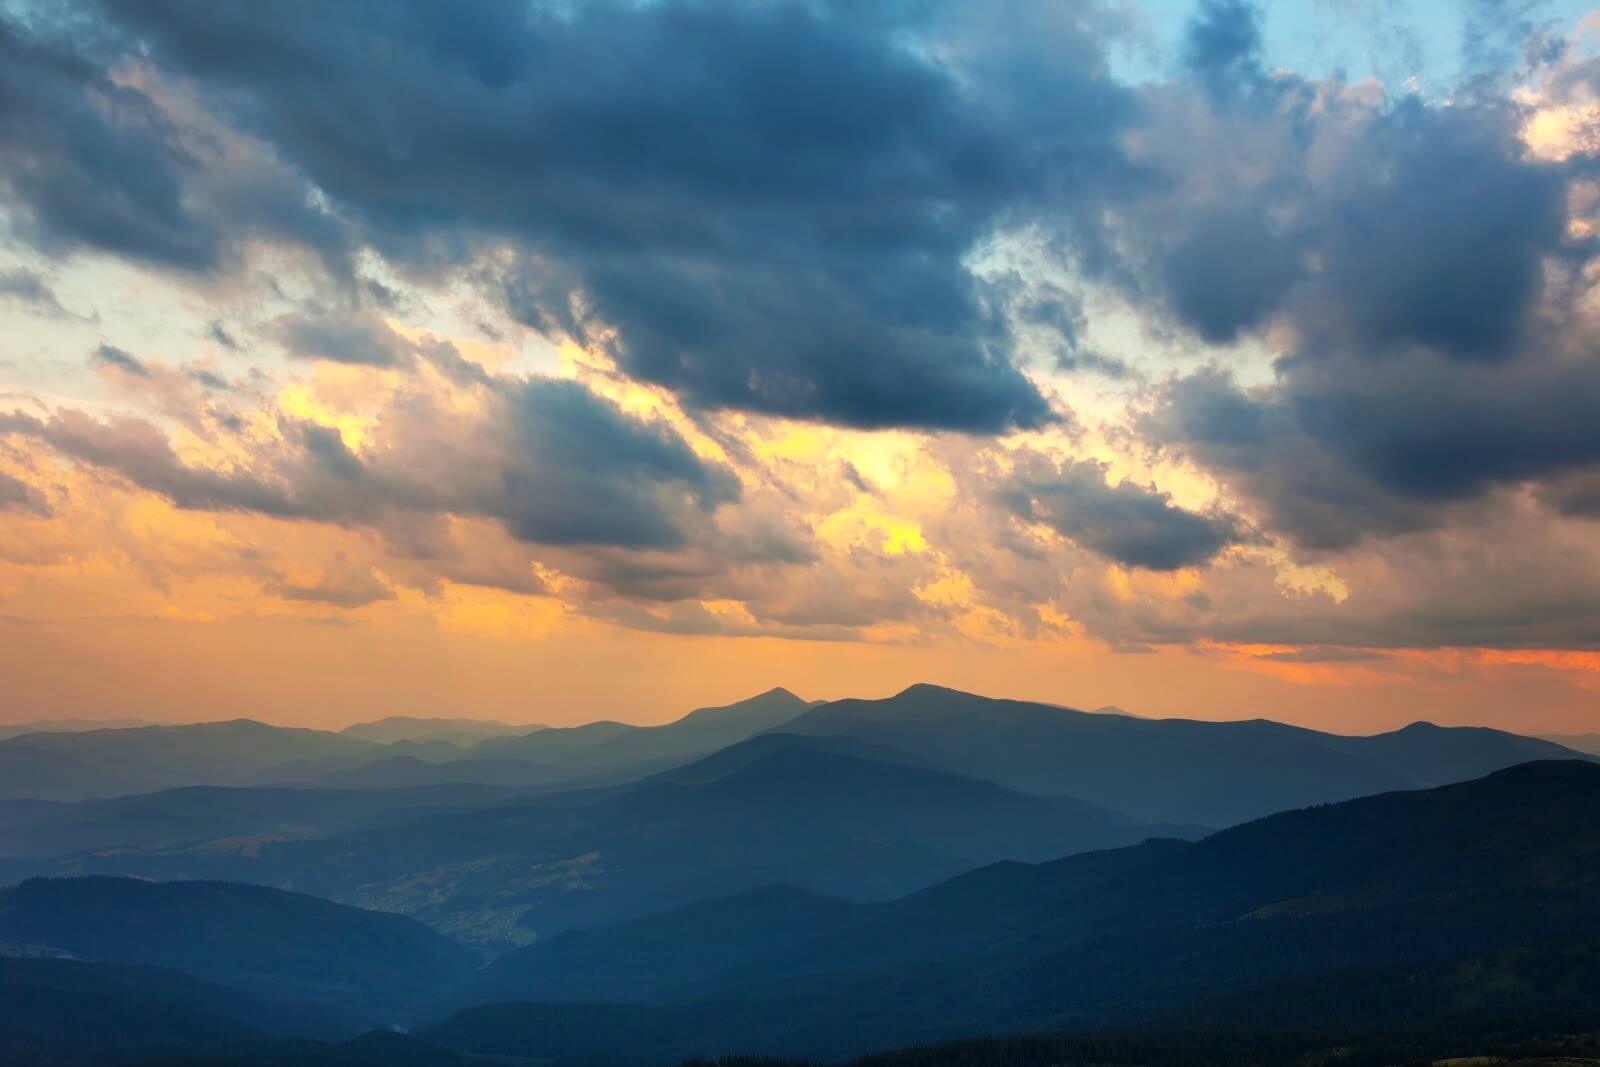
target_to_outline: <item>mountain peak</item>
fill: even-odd
[[[1427,720],[1416,720],[1395,731],[1397,733],[1422,733],[1439,731],[1445,728]]]
[[[931,683],[919,682],[909,686],[894,695],[893,699],[924,697],[974,697],[975,695],[964,691]]]
[[[735,719],[746,716],[768,717],[776,713],[783,716],[797,714],[808,706],[807,702],[785,687],[775,687],[757,695],[725,705],[699,708],[687,714],[679,722],[694,720],[698,722],[713,719]]]

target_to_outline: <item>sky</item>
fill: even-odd
[[[1420,719],[1540,732],[1600,731],[1600,17],[1579,4],[1517,0],[1165,0],[509,2],[354,0],[305,13],[243,1],[0,2],[0,722],[75,715],[337,726],[386,714],[486,716],[521,722],[660,721],[782,684],[810,699],[888,695],[914,682],[1149,715],[1278,719],[1342,732],[1376,732]]]

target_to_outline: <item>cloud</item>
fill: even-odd
[[[1058,464],[1037,456],[1026,457],[1000,492],[1014,513],[1025,519],[1042,523],[1057,533],[1110,560],[1128,566],[1165,571],[1206,564],[1227,548],[1248,539],[1239,520],[1222,512],[1198,513],[1174,505],[1169,493],[1125,479],[1110,485],[1105,465],[1091,460],[1067,460]]]
[[[1226,100],[1241,92],[1260,87],[1267,80],[1260,56],[1262,45],[1259,13],[1255,5],[1238,0],[1202,0],[1185,31],[1182,50],[1183,65],[1215,99]]]
[[[675,1],[649,5],[454,5],[447,19],[426,4],[342,4],[315,25],[273,17],[251,5],[106,4],[111,19],[80,46],[105,64],[135,55],[173,80],[192,79],[228,118],[315,185],[315,198],[387,258],[428,269],[472,262],[509,241],[515,253],[492,271],[512,311],[529,323],[607,350],[630,376],[669,387],[697,406],[756,411],[863,427],[913,426],[981,433],[1042,426],[1054,418],[1049,402],[1017,365],[1014,341],[966,258],[1039,189],[1095,189],[1117,170],[1128,95],[1113,84],[1089,28],[1062,17],[1038,56],[962,54],[979,79],[935,61],[918,35],[964,32],[963,46],[982,39],[968,27],[939,26],[932,13],[866,16],[846,7]],[[139,172],[164,189],[152,212],[176,230],[183,219],[185,156],[152,134]],[[254,225],[291,236],[304,220],[263,217]],[[178,261],[215,261],[210,247],[164,252]],[[206,226],[181,227],[200,242]]]
[[[410,353],[411,345],[374,313],[341,314],[292,314],[277,322],[275,333],[292,357],[304,359],[320,359],[334,362],[372,366],[393,366],[403,361]]]
[[[1600,361],[1590,339],[1598,323],[1583,295],[1595,252],[1580,190],[1594,179],[1595,159],[1574,153],[1558,160],[1529,151],[1524,132],[1531,104],[1481,81],[1447,104],[1332,79],[1317,82],[1276,71],[1230,82],[1232,97],[1196,96],[1179,83],[1148,90],[1150,127],[1135,133],[1135,156],[1167,179],[1141,198],[1150,209],[1117,223],[1137,262],[1130,291],[1155,300],[1176,327],[1217,345],[1252,340],[1278,349],[1268,382],[1241,387],[1222,357],[1168,380],[1134,422],[1148,441],[1188,458],[1256,508],[1263,527],[1303,549],[1326,552],[1449,526],[1509,488],[1569,480],[1600,461]],[[1260,49],[1248,7],[1207,4],[1190,45],[1231,72]],[[1583,79],[1565,65],[1547,78],[1545,92],[1559,98]],[[1541,492],[1561,509],[1561,490]]]
[[[18,223],[24,233],[47,251],[89,246],[188,269],[204,268],[217,260],[219,235],[189,212],[183,201],[184,172],[196,165],[181,149],[159,108],[139,89],[113,81],[102,68],[73,51],[0,19],[0,93],[8,102],[0,125],[0,182],[11,205],[22,213]]]
[[[60,302],[55,292],[43,275],[27,268],[17,268],[0,272],[0,298],[6,298],[39,315],[60,318],[73,317]]]
[[[1263,507],[1268,525],[1310,549],[1347,549],[1363,540],[1441,527],[1493,491],[1527,483],[1552,485],[1543,495],[1568,514],[1582,512],[1583,495],[1571,480],[1600,461],[1600,364],[1580,336],[1557,336],[1505,363],[1464,365],[1423,348],[1376,363],[1355,354],[1281,362],[1273,386],[1242,390],[1227,372],[1208,368],[1169,383],[1140,424],[1146,435],[1191,458]]]
[[[1570,517],[1600,519],[1600,470],[1578,470],[1569,475],[1548,480],[1539,487],[1538,498],[1561,515]]]
[[[235,352],[240,351],[240,346],[237,340],[230,331],[225,328],[221,321],[214,319],[208,324],[205,335],[227,350]]]
[[[282,488],[248,474],[199,468],[185,464],[174,451],[165,434],[146,420],[118,416],[103,422],[79,411],[63,410],[43,419],[18,411],[0,415],[0,433],[14,433],[38,439],[64,456],[119,475],[136,485],[167,497],[181,508],[255,511],[278,516],[293,516],[302,514]]]
[[[707,513],[739,498],[739,483],[729,470],[703,461],[666,424],[637,421],[575,382],[542,381],[526,385],[510,397],[516,447],[503,475],[505,518],[512,532],[525,540],[552,545],[606,544],[629,548],[672,547],[683,543],[683,505]]]
[[[137,377],[148,378],[151,372],[145,364],[126,350],[107,344],[100,344],[90,356],[92,364],[102,367],[111,368]]]
[[[357,454],[334,428],[280,417],[276,441],[235,442],[249,449],[243,465],[204,467],[180,458],[165,433],[149,422],[127,416],[102,420],[68,409],[43,418],[19,411],[0,415],[0,431],[35,438],[70,458],[111,472],[186,509],[255,512],[276,517],[359,525],[381,524],[387,515],[446,513],[494,518],[525,543],[559,546],[607,546],[634,549],[678,547],[689,529],[741,495],[739,482],[729,469],[699,457],[667,423],[633,417],[577,382],[530,377],[471,384],[478,407],[470,416],[449,410],[450,400],[419,389],[389,411],[369,449]]]
[[[1133,133],[1135,156],[1161,179],[1117,211],[1115,228],[1134,262],[1123,283],[1136,297],[1155,298],[1178,325],[1210,343],[1226,343],[1277,324],[1292,327],[1305,354],[1348,350],[1378,359],[1415,344],[1468,363],[1510,359],[1524,341],[1543,285],[1545,260],[1589,254],[1566,236],[1567,175],[1558,165],[1524,156],[1518,109],[1504,100],[1465,100],[1448,107],[1335,81],[1312,83],[1284,73],[1258,85],[1252,107],[1216,105],[1178,85],[1155,86],[1147,94],[1149,125]]]
[[[34,487],[0,471],[0,511],[19,511],[42,517],[50,517],[52,511],[43,493]]]
[[[115,256],[160,272],[182,334],[228,362],[172,365],[101,348],[102,388],[156,421],[41,408],[0,416],[0,427],[80,464],[93,485],[137,485],[191,511],[270,517],[379,546],[283,584],[281,597],[357,605],[380,582],[443,596],[458,582],[551,596],[594,616],[664,631],[910,639],[955,632],[995,639],[1092,634],[1125,648],[1198,641],[1306,644],[1318,656],[1349,647],[1591,641],[1597,590],[1561,574],[1589,566],[1600,452],[1600,313],[1593,286],[1600,206],[1593,136],[1578,136],[1600,68],[1538,44],[1538,28],[1473,15],[1469,80],[1436,97],[1281,69],[1264,47],[1259,6],[1228,0],[1199,2],[1166,75],[1122,84],[1106,63],[1116,12],[1098,5],[655,3],[336,4],[313,24],[247,3],[107,2],[0,18],[0,196],[23,260],[69,273],[77,253]],[[471,342],[416,339],[464,323],[504,343],[505,362],[475,360]],[[0,296],[47,308],[45,279],[26,270],[0,275]],[[488,370],[558,364],[578,381]],[[1108,478],[1123,468],[1157,471],[1157,484]],[[1559,137],[1530,136],[1552,114]]]
[[[396,592],[370,568],[363,568],[347,565],[348,561],[340,560],[341,566],[337,573],[323,573],[305,577],[292,576],[276,579],[268,583],[266,591],[284,600],[327,605],[332,607],[350,609],[396,599]]]
[[[1310,646],[1287,651],[1279,651],[1256,654],[1253,658],[1267,662],[1295,664],[1351,663],[1380,661],[1385,658],[1384,653],[1366,649],[1341,647]]]
[[[0,186],[16,234],[49,256],[94,250],[189,274],[213,273],[235,258],[244,244],[260,236],[307,246],[343,274],[348,247],[341,227],[315,206],[307,186],[265,155],[253,154],[223,130],[198,128],[145,78],[127,76],[137,57],[116,53],[111,32],[90,9],[39,10],[22,19],[12,12],[0,17],[0,95],[7,103],[0,125]]]

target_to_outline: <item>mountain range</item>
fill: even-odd
[[[10,1063],[435,1064],[649,1065],[738,1052],[832,1059],[879,1052],[888,1063],[1282,1063],[1349,1067],[1503,1048],[1581,1050],[1600,978],[1600,762],[1546,740],[1421,724],[1373,737],[1342,737],[1262,721],[1216,724],[1084,712],[916,686],[886,700],[810,704],[781,689],[656,728],[610,723],[473,740],[430,735],[437,721],[390,722],[393,740],[238,723],[31,735],[0,743],[14,761],[117,771],[130,778],[300,776],[296,787],[202,784],[93,800],[0,800],[0,893],[0,1054]],[[513,786],[456,781],[388,787],[396,767],[504,769]]]
[[[294,760],[353,755],[376,747],[370,742],[326,731],[271,726],[248,719],[211,723],[27,734],[0,741],[0,798],[71,800],[146,792],[186,785],[240,784],[267,769]]]
[[[283,786],[302,788],[404,788],[457,783],[547,789],[615,783],[677,765],[781,724],[810,706],[786,690],[776,689],[725,707],[699,709],[670,724],[649,727],[602,721],[568,729],[509,725],[486,720],[395,717],[354,725],[339,732],[274,726],[246,719],[210,723],[65,730],[50,722],[47,730],[0,738],[0,799],[84,800],[198,785]]]
[[[997,860],[1038,861],[1165,836],[1191,838],[1268,812],[1466,779],[1530,759],[1578,755],[1550,742],[1491,730],[1414,726],[1370,738],[1325,734],[1262,720],[1228,723],[1142,719],[914,686],[886,700],[809,703],[782,688],[654,728],[607,722],[482,739],[469,748],[423,734],[390,742],[247,722],[31,735],[0,743],[0,764],[27,768],[8,784],[19,792],[59,771],[57,781],[295,779],[294,787],[194,786],[70,803],[35,799],[0,801],[0,877],[79,874],[248,881],[408,915],[489,953],[778,882],[859,903],[897,897]],[[383,730],[430,731],[437,721],[392,721]]]
[[[1152,832],[1200,833],[1196,828],[1154,828],[1070,798],[1036,797],[921,765],[919,760],[848,738],[817,738],[778,734],[752,738],[688,765],[619,786],[531,797],[456,811],[386,819],[368,828],[321,838],[259,840],[249,848],[119,850],[77,856],[35,870],[168,877],[226,878],[289,887],[356,904],[409,914],[463,940],[495,950],[572,928],[593,926],[778,881],[853,899],[891,898],[1000,858],[1038,859],[1139,841]]]
[[[1444,728],[1421,722],[1393,732],[1364,737],[1329,734],[1262,719],[1230,722],[1135,718],[1131,716],[1080,712],[1054,705],[992,699],[930,685],[916,685],[884,700],[839,700],[817,706],[782,727],[785,732],[825,736],[843,734],[917,755],[942,768],[1035,794],[1068,793],[1095,804],[1152,822],[1188,822],[1221,827],[1286,809],[1397,789],[1415,789],[1471,778],[1528,760],[1571,757],[1573,751],[1548,741],[1482,728]]]
[[[1314,1003],[1299,1006],[1274,983],[1339,969],[1441,961],[1560,938],[1600,935],[1600,767],[1575,760],[1526,764],[1477,781],[1426,791],[1393,793],[1268,817],[1191,844],[1153,842],[1115,858],[1093,855],[1053,864],[991,867],[868,913],[786,893],[769,893],[598,932],[574,947],[525,950],[480,976],[470,998],[500,1000],[524,982],[541,997],[557,969],[577,974],[597,998],[589,1003],[499,1002],[465,1010],[422,1033],[432,1041],[473,1051],[531,1056],[632,1056],[648,1061],[749,1051],[830,1057],[960,1036],[1068,1029],[1177,1016],[1198,1002],[1260,988],[1291,1022],[1325,1009]],[[651,992],[623,973],[629,960],[680,959],[670,981]],[[796,936],[737,948],[737,929],[754,924],[760,929],[804,929]],[[626,1002],[627,996],[659,998],[680,981],[691,997]]]

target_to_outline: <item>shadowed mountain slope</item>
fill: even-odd
[[[373,1024],[402,1013],[464,973],[472,962],[469,953],[422,925],[400,916],[360,910],[305,895],[251,885],[211,882],[160,882],[92,877],[30,880],[0,892],[0,941],[12,954],[69,957],[111,963],[167,967],[266,999],[284,1002],[312,1002],[371,1013]]]
[[[450,999],[457,1005],[506,1001],[666,1002],[719,994],[748,985],[802,975],[867,968],[976,950],[1033,928],[1070,903],[1075,894],[1121,874],[1154,866],[1192,845],[1170,838],[1112,850],[1085,853],[1034,866],[1010,861],[989,865],[891,902],[854,902],[808,893],[790,886],[766,886],[730,897],[709,900],[602,929],[568,932],[504,955],[471,977]]]
[[[430,1031],[433,1039],[465,1048],[532,1055],[626,1053],[661,1059],[742,1050],[825,1056],[959,1036],[1101,1025],[1175,1013],[1195,1001],[1329,970],[1493,952],[1540,939],[1600,935],[1600,766],[1578,761],[1525,764],[1476,781],[1426,791],[1394,793],[1273,816],[1189,845],[1159,845],[1167,854],[1127,866],[1077,857],[1082,879],[1062,878],[1059,865],[1001,865],[880,908],[926,908],[917,919],[900,922],[886,942],[922,940],[921,948],[900,944],[887,964],[847,952],[848,936],[805,931],[793,952],[812,956],[803,976],[786,978],[765,960],[751,974],[726,966],[702,982],[697,1001],[640,1005],[503,1004],[467,1010]],[[1001,919],[975,936],[979,946],[950,944],[946,917],[1047,900],[1020,920]],[[730,940],[715,908],[704,908],[708,945]],[[951,909],[926,904],[942,892],[962,901]],[[591,935],[640,939],[639,926]],[[677,928],[671,937],[688,944],[694,932]],[[604,952],[585,950],[587,959],[604,961]],[[647,951],[669,957],[661,944]]]

